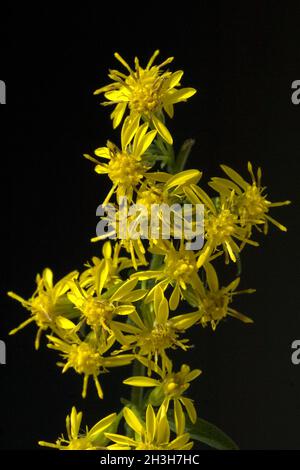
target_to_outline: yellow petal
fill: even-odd
[[[228,166],[224,165],[220,165],[223,171],[236,183],[245,190],[249,185],[237,172]]]
[[[168,447],[169,450],[182,450],[186,447],[184,447],[187,443],[189,441],[190,435],[187,433],[186,433],[179,436],[172,441],[171,442]],[[190,444],[193,445],[193,443]]]
[[[146,65],[146,70],[149,70],[157,56],[158,56],[160,52],[159,50],[155,50],[155,51],[148,62],[147,67]]]
[[[158,423],[157,424],[157,440],[158,444],[163,443],[168,443],[170,438],[170,429],[168,421],[166,416],[164,412],[163,414],[160,418]]]
[[[141,376],[133,376],[123,381],[124,384],[132,386],[143,387],[155,387],[160,385],[160,382],[157,380],[149,377]]]
[[[118,444],[126,444],[130,446],[134,446],[135,445],[135,441],[132,439],[128,437],[124,436],[118,434],[108,433],[105,432],[105,436],[109,439]]]
[[[230,308],[228,311],[229,315],[233,317],[242,321],[242,322],[250,324],[250,323],[254,323],[252,319],[251,318],[246,316],[239,312]]]
[[[168,181],[171,177],[170,173],[162,172],[156,171],[158,172],[149,172],[146,174],[146,178],[148,178],[152,180],[160,182],[164,182]]]
[[[202,175],[201,171],[194,169],[190,169],[192,170],[185,170],[181,172],[176,174],[170,178],[165,187],[166,191],[173,187],[182,185],[187,184],[196,184],[200,179]]]
[[[174,106],[171,104],[164,104],[164,106],[163,107],[166,112],[170,118],[173,118],[174,114]]]
[[[173,139],[170,133],[164,124],[154,115],[152,117],[152,121],[156,129],[160,135],[168,144],[172,145],[173,143]]]
[[[116,307],[114,311],[115,314],[120,315],[128,315],[134,312],[135,311],[135,307],[132,305],[121,305],[117,307]]]
[[[169,300],[169,305],[171,310],[173,311],[177,309],[180,299],[180,290],[177,283],[176,284],[174,289]]]
[[[198,377],[202,372],[202,371],[198,369],[195,369],[193,370],[187,374],[186,379],[185,377],[186,382],[188,382],[192,381]]]
[[[281,230],[285,232],[287,231],[287,228],[274,219],[268,215],[265,215],[265,216],[267,219]]]
[[[125,120],[122,129],[121,134],[122,150],[124,150],[125,151],[138,129],[139,125],[140,118],[139,114],[134,117],[128,116]]]
[[[110,150],[106,147],[98,147],[94,152],[98,157],[102,157],[105,158],[110,159]]]
[[[110,367],[117,367],[125,365],[130,364],[135,357],[133,354],[124,354],[122,355],[116,356],[112,356],[103,358],[103,366]]]
[[[172,74],[168,81],[168,86],[169,88],[173,88],[180,84],[180,81],[182,77],[184,72],[180,70],[177,71],[173,73]]]
[[[174,93],[169,93],[166,99],[164,100],[165,102],[174,104],[180,102],[185,101],[196,93],[196,89],[192,88],[182,88],[182,89],[174,91]]]
[[[146,280],[156,278],[158,275],[158,271],[154,270],[151,270],[147,271],[143,271],[132,274],[131,277],[133,279]]]
[[[43,277],[46,287],[48,287],[48,289],[51,289],[53,286],[53,274],[50,268],[45,268],[43,272]]]
[[[230,258],[233,262],[236,262],[236,257],[230,244],[228,241],[225,241],[225,244],[227,248]]]
[[[163,297],[159,305],[158,310],[156,314],[156,319],[158,323],[163,325],[164,324],[167,322],[169,315],[169,308],[167,299],[163,296]]]
[[[157,131],[153,130],[149,132],[145,135],[145,136],[141,138],[136,147],[135,155],[139,157],[139,156],[143,155],[151,144],[155,137],[157,133]]]
[[[176,328],[180,330],[185,330],[189,328],[195,324],[201,318],[201,314],[197,312],[193,312],[191,313],[183,314],[172,318],[170,319]]]
[[[148,127],[149,127],[147,122],[140,126],[135,134],[133,144],[133,154],[137,155],[137,148],[141,140],[145,135],[147,133]]]
[[[106,241],[103,246],[102,251],[104,258],[109,259],[111,258],[112,252],[112,248],[111,243],[110,241]]]
[[[206,272],[207,280],[209,288],[211,291],[215,292],[219,290],[219,283],[216,271],[215,270],[211,263],[206,263],[204,266],[204,268]]]
[[[197,418],[197,413],[194,405],[192,400],[184,397],[181,397],[180,400],[186,409],[189,417],[191,421],[194,424],[196,422]]]
[[[123,411],[124,417],[128,425],[137,433],[141,435],[143,430],[143,427],[141,423],[137,417],[132,410],[127,407],[125,407]]]
[[[101,261],[101,265],[100,269],[97,270],[95,281],[96,292],[99,296],[100,295],[108,277],[110,269],[109,262],[105,259]]]
[[[101,433],[111,425],[114,421],[117,415],[115,414],[117,413],[113,413],[109,415],[101,420],[92,427],[88,433],[88,437],[92,439],[94,439],[97,435]]]
[[[128,64],[119,53],[115,52],[114,55],[114,57],[128,70],[131,74],[132,72],[132,70]]]
[[[139,300],[145,296],[147,294],[148,290],[146,289],[138,289],[133,291],[127,295],[125,295],[122,299],[123,302],[134,302]]]
[[[153,442],[156,432],[156,417],[152,406],[150,405],[147,406],[146,417],[146,428],[147,436],[150,442]]]
[[[97,164],[95,168],[95,172],[99,174],[106,174],[108,171],[107,166],[106,166],[103,164]]]
[[[216,209],[213,202],[210,197],[206,194],[207,193],[198,186],[194,185],[193,184],[191,188],[195,194],[199,197],[199,202],[203,202],[212,213],[216,215],[217,213]]]
[[[116,129],[119,125],[121,122],[127,107],[127,103],[126,101],[124,102],[118,103],[114,111],[113,116],[113,129]]]
[[[59,327],[66,330],[73,329],[77,328],[76,327],[76,325],[70,320],[62,316],[57,316],[55,319],[55,321],[58,327]]]
[[[185,427],[185,418],[182,407],[178,399],[175,399],[174,402],[174,418],[175,422],[176,432],[177,435],[181,435],[184,433]]]
[[[115,292],[114,292],[110,298],[111,301],[118,301],[122,299],[123,297],[124,296],[134,289],[138,281],[138,279],[130,279],[125,282],[126,283],[122,282],[120,284],[120,288],[119,286]]]

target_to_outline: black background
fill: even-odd
[[[105,400],[100,402],[92,386],[86,400],[80,398],[82,379],[71,372],[62,377],[56,365],[56,354],[46,349],[44,340],[38,354],[33,349],[34,331],[32,325],[9,339],[6,333],[25,319],[25,312],[17,303],[5,297],[6,290],[13,290],[27,298],[33,292],[35,275],[48,265],[53,268],[57,278],[81,266],[91,255],[100,253],[99,245],[92,245],[88,240],[94,235],[96,222],[95,210],[106,190],[105,179],[93,173],[93,165],[80,156],[117,135],[112,131],[107,109],[100,107],[92,92],[107,82],[107,67],[117,67],[112,53],[118,51],[130,61],[137,55],[145,62],[156,48],[161,49],[161,58],[175,55],[174,69],[185,69],[183,85],[196,87],[199,91],[188,103],[177,105],[174,119],[170,124],[177,148],[186,137],[195,137],[197,142],[188,166],[204,170],[204,182],[220,172],[218,164],[227,163],[246,175],[247,160],[263,167],[264,177],[271,200],[293,199],[293,205],[273,210],[273,216],[289,227],[287,235],[272,227],[267,238],[259,236],[261,247],[249,247],[243,254],[243,287],[257,287],[257,294],[237,299],[236,308],[255,319],[254,325],[244,325],[234,319],[223,324],[215,331],[196,329],[192,335],[198,346],[184,357],[186,361],[204,372],[190,392],[198,404],[199,415],[213,422],[226,431],[242,449],[300,449],[299,421],[300,417],[300,368],[291,364],[291,342],[300,337],[298,270],[298,185],[300,149],[300,107],[291,103],[291,82],[300,78],[299,13],[294,4],[278,5],[274,2],[245,2],[236,5],[199,1],[197,9],[184,3],[163,12],[158,4],[108,5],[73,7],[66,11],[49,7],[12,7],[1,16],[1,41],[0,78],[7,84],[7,106],[0,106],[1,126],[0,134],[2,209],[1,339],[7,344],[7,365],[0,366],[1,393],[0,410],[0,449],[34,449],[39,439],[54,440],[64,429],[64,418],[73,404],[84,411],[89,424],[119,407],[119,398],[129,393],[120,380],[130,375],[130,369],[123,368],[103,378]],[[228,270],[223,267],[225,283]]]

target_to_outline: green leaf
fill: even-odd
[[[178,172],[182,171],[185,167],[187,161],[193,146],[194,146],[196,140],[192,139],[188,139],[186,140],[185,140],[181,147],[176,159],[176,171]]]
[[[192,422],[187,422],[185,430],[190,434],[191,439],[196,440],[205,444],[215,449],[222,450],[240,450],[236,444],[232,439],[216,426],[203,419],[198,418],[195,424],[190,423]],[[175,425],[173,421],[169,420],[171,429],[175,432]]]

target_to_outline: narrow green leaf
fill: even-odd
[[[198,418],[195,424],[187,424],[187,430],[190,434],[191,438],[199,441],[204,443],[213,448],[220,450],[238,450],[238,446],[236,444],[232,439],[216,426],[203,419]]]
[[[240,450],[236,444],[232,439],[216,426],[203,419],[198,418],[195,424],[188,422],[186,424],[185,431],[190,434],[191,439],[196,440],[205,444],[215,449],[220,450]],[[175,425],[173,420],[169,419],[171,429],[175,432]]]

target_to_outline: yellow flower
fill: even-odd
[[[57,439],[56,444],[39,440],[39,445],[42,446],[63,450],[97,450],[106,449],[105,445],[106,439],[104,433],[114,422],[117,417],[116,413],[113,413],[98,421],[89,431],[87,426],[85,432],[80,432],[80,428],[82,419],[82,412],[78,413],[75,407],[72,407],[71,413],[67,416],[66,420],[67,438],[63,435]]]
[[[88,288],[88,293],[93,294],[97,291],[97,287],[101,275],[104,271],[105,277],[103,287],[108,288],[112,287],[121,281],[120,273],[122,270],[130,268],[132,264],[128,258],[119,256],[121,247],[117,242],[112,249],[111,241],[106,241],[103,246],[102,250],[103,258],[93,257],[92,260],[92,264],[88,263],[85,265],[87,269],[82,272],[80,276],[80,286],[84,288]]]
[[[241,242],[243,246],[246,242],[257,247],[257,243],[247,238],[247,230],[243,227],[241,227],[239,218],[235,211],[235,194],[233,190],[226,196],[222,194],[216,204],[201,187],[191,184],[185,191],[191,203],[203,203],[205,207],[204,220],[204,226],[206,242],[198,257],[197,266],[199,268],[204,265],[219,247],[223,248],[225,255],[225,262],[228,263],[230,258],[235,263],[241,249],[236,242]]]
[[[146,251],[143,242],[145,239],[149,240],[151,247],[165,237],[161,229],[173,236],[175,231],[180,231],[180,238],[182,235],[182,227],[187,225],[184,216],[181,211],[178,216],[180,227],[176,228],[172,222],[172,212],[170,206],[176,203],[178,209],[182,208],[179,204],[185,199],[184,188],[193,183],[198,182],[201,177],[201,173],[197,170],[186,170],[173,176],[167,173],[161,172],[146,173],[146,180],[144,180],[139,188],[136,188],[136,203],[129,207],[121,202],[120,206],[110,204],[111,211],[107,211],[107,215],[102,217],[101,220],[108,228],[104,233],[91,239],[92,242],[101,241],[108,237],[115,237],[120,240],[120,246],[124,247],[131,256],[132,265],[137,271],[138,265],[148,265],[145,255]],[[155,225],[156,238],[153,237],[152,229]],[[152,209],[156,207],[157,212],[154,216]]]
[[[121,350],[132,350],[136,355],[138,360],[140,356],[146,356],[148,367],[148,375],[150,375],[153,366],[152,357],[154,361],[154,372],[159,361],[163,371],[168,370],[170,366],[170,360],[165,352],[169,349],[175,349],[180,348],[184,351],[188,349],[187,343],[189,339],[181,339],[180,335],[196,323],[200,318],[199,312],[187,314],[184,314],[169,318],[169,309],[168,302],[164,296],[162,289],[159,286],[155,291],[153,304],[154,312],[151,312],[151,317],[147,318],[143,321],[136,312],[130,315],[130,319],[134,324],[118,324],[118,326],[123,332],[130,333],[125,336],[127,342],[122,346]]]
[[[112,290],[111,294],[109,290],[103,293],[103,287],[105,282],[106,274],[104,269],[101,273],[100,269],[96,281],[96,295],[92,295],[84,290],[76,280],[69,285],[71,290],[68,294],[68,298],[81,313],[81,322],[76,326],[74,323],[74,329],[80,329],[83,322],[89,326],[95,334],[97,339],[105,342],[108,336],[112,336],[123,344],[125,340],[114,319],[118,316],[127,316],[131,314],[135,311],[135,306],[131,304],[141,299],[146,295],[147,290],[141,289],[134,289],[138,281],[129,279],[125,282],[119,282]]]
[[[107,372],[109,368],[127,365],[134,359],[134,355],[127,354],[116,356],[103,356],[111,347],[115,340],[113,337],[108,338],[107,342],[97,345],[95,341],[82,341],[77,337],[74,336],[74,341],[71,343],[49,335],[48,338],[50,341],[48,347],[55,350],[61,351],[61,356],[67,361],[64,363],[57,363],[58,366],[63,367],[62,373],[65,373],[69,368],[73,368],[78,374],[84,375],[82,397],[86,398],[89,377],[93,377],[99,398],[103,399],[103,392],[100,384],[98,378],[100,374]]]
[[[65,301],[66,300],[65,295],[69,289],[69,282],[78,277],[78,272],[74,271],[70,273],[55,284],[53,284],[53,273],[49,268],[45,268],[41,277],[38,273],[36,277],[36,282],[37,286],[36,290],[30,299],[26,300],[12,292],[8,292],[8,295],[21,303],[23,307],[30,311],[31,315],[27,320],[22,323],[16,328],[10,331],[11,336],[33,321],[37,323],[38,329],[35,341],[35,348],[38,349],[42,332],[47,330],[49,328],[53,331],[58,331],[59,327],[60,314],[67,308]]]
[[[138,415],[134,411],[127,407],[124,408],[123,414],[128,425],[135,433],[135,439],[118,434],[105,432],[106,437],[116,443],[107,447],[108,449],[123,450],[190,450],[193,446],[193,442],[189,441],[190,437],[188,433],[184,433],[184,429],[185,421],[183,412],[180,416],[180,424],[179,428],[181,432],[177,433],[177,437],[170,441],[170,428],[167,417],[165,408],[162,404],[156,415],[152,406],[148,404],[146,412],[146,423],[143,423]]]
[[[149,124],[145,123],[139,127],[139,117],[130,119],[128,116],[124,122],[121,134],[121,149],[109,141],[107,142],[107,146],[96,149],[94,153],[100,158],[106,159],[109,163],[99,163],[99,161],[87,154],[83,156],[96,164],[95,171],[100,174],[107,174],[112,182],[112,186],[103,203],[104,207],[109,201],[115,191],[118,203],[121,197],[126,197],[131,202],[134,192],[151,166],[147,161],[141,158],[151,144],[156,134],[155,130],[147,132]]]
[[[212,187],[221,194],[228,196],[231,191],[235,192],[235,201],[236,212],[239,217],[241,225],[246,228],[250,236],[252,225],[259,229],[259,225],[263,225],[265,235],[268,230],[268,223],[270,222],[278,227],[281,231],[287,231],[286,227],[279,223],[268,214],[270,208],[280,206],[288,205],[292,201],[286,201],[273,203],[267,200],[267,196],[265,193],[266,188],[261,186],[261,182],[262,172],[260,167],[257,171],[257,176],[255,176],[250,162],[248,162],[248,170],[251,176],[252,182],[251,184],[247,182],[235,171],[231,168],[225,165],[220,165],[224,172],[229,176],[230,180],[225,178],[212,178],[210,185]]]
[[[92,242],[96,242],[104,240],[109,236],[114,237],[119,239],[119,249],[124,248],[131,257],[131,262],[128,258],[126,267],[133,266],[136,271],[139,265],[148,265],[145,255],[146,251],[141,238],[136,236],[136,231],[140,220],[139,215],[130,215],[125,212],[123,207],[121,205],[121,208],[115,204],[113,213],[107,212],[109,213],[101,218],[101,222],[105,223],[108,228],[109,226],[109,232],[106,232],[101,235],[91,239]]]
[[[174,405],[174,419],[176,426],[180,421],[180,416],[182,412],[182,405],[184,406],[192,423],[195,423],[197,418],[197,413],[192,400],[184,396],[183,396],[190,386],[190,382],[197,378],[202,373],[198,368],[191,371],[189,366],[185,364],[182,365],[179,372],[172,372],[172,363],[170,363],[169,369],[163,372],[159,367],[156,367],[156,371],[160,378],[159,380],[151,377],[139,376],[134,376],[127,379],[122,383],[132,386],[141,387],[155,387],[153,391],[149,394],[148,402],[154,406],[164,405],[167,412],[168,410],[170,401],[173,401]],[[146,361],[139,357],[140,362],[147,366]]]
[[[174,113],[173,105],[181,101],[185,101],[196,93],[195,88],[187,88],[177,89],[180,85],[180,81],[183,75],[183,71],[170,72],[161,70],[163,67],[173,61],[173,56],[167,59],[159,65],[153,65],[155,59],[160,52],[156,49],[145,68],[140,67],[138,58],[135,58],[135,70],[131,69],[127,62],[117,53],[114,54],[116,59],[125,67],[129,75],[126,75],[116,70],[110,70],[109,76],[114,82],[95,91],[95,94],[104,93],[105,98],[109,101],[102,103],[105,105],[117,105],[111,115],[113,122],[113,127],[116,128],[122,120],[128,106],[130,111],[130,115],[134,117],[139,116],[150,121],[164,140],[171,145],[173,141],[171,135],[164,123],[163,110],[172,118]]]
[[[205,327],[209,322],[211,325],[213,330],[215,330],[220,321],[229,316],[236,318],[246,323],[253,323],[252,319],[230,307],[234,295],[246,293],[249,294],[255,292],[255,289],[250,289],[239,291],[235,291],[239,284],[241,278],[237,278],[226,287],[220,288],[217,274],[211,263],[207,263],[204,267],[206,273],[206,277],[208,288],[204,288],[203,283],[201,287],[197,292],[196,295],[198,306],[198,310],[201,316],[200,323]]]
[[[139,271],[136,273],[132,274],[131,278],[136,279],[136,278],[142,281],[152,279],[158,281],[152,289],[148,293],[145,301],[149,302],[153,300],[156,290],[160,288],[165,291],[169,285],[173,288],[169,301],[170,310],[176,310],[185,290],[189,284],[195,289],[198,288],[200,281],[197,264],[197,257],[193,250],[186,250],[184,245],[182,242],[178,251],[176,250],[172,242],[165,240],[162,242],[158,243],[156,247],[149,250],[154,253],[164,256],[164,263],[156,270]]]

